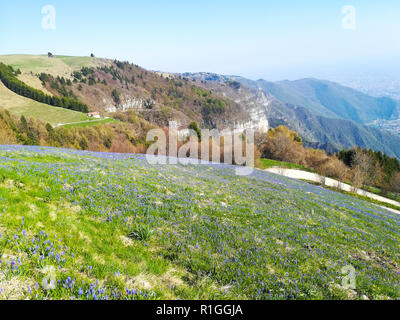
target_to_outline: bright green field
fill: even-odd
[[[0,107],[8,110],[12,113],[18,116],[24,115],[27,118],[35,118],[55,126],[61,123],[68,123],[86,120],[86,114],[62,108],[55,107],[41,103],[35,101],[18,95],[6,88],[0,80]]]
[[[93,120],[77,123],[69,124],[62,126],[66,128],[79,127],[93,127],[99,125],[108,123],[117,122],[115,119],[109,118],[110,119],[105,119]]]
[[[233,167],[222,165],[206,166],[150,165],[143,156],[85,152],[36,147],[2,146],[0,152],[0,299],[221,299],[400,299],[400,216],[387,211],[367,202],[304,183],[257,170],[249,177],[236,176]],[[354,287],[348,288],[349,268],[354,268]],[[48,287],[48,280],[54,280],[54,286]]]

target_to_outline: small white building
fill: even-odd
[[[87,116],[93,118],[100,119],[101,117],[99,113],[97,112],[91,112],[93,113],[88,113]]]

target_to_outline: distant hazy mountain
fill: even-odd
[[[329,152],[335,152],[341,149],[357,146],[379,150],[391,156],[400,157],[400,136],[384,130],[380,130],[369,126],[361,125],[350,120],[338,119],[330,118],[314,114],[305,108],[277,102],[270,105],[269,116],[270,125],[273,127],[280,125],[285,125],[299,133],[303,138],[307,146],[323,149]]]
[[[288,103],[307,108],[315,114],[327,117],[351,120],[361,124],[365,124],[370,123],[377,119],[394,119],[399,117],[400,106],[400,102],[387,97],[378,98],[369,96],[365,94],[355,90],[332,82],[313,79],[303,79],[296,81],[284,81],[275,83],[262,80],[257,81],[256,84],[266,92],[271,94],[284,103]]]
[[[400,100],[400,72],[393,71],[393,74],[379,74],[381,73],[375,74],[369,74],[349,76],[332,76],[331,79],[333,81],[341,84],[344,86],[349,87],[366,94],[375,97],[389,97],[396,100]]]

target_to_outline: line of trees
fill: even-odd
[[[354,181],[358,186],[367,185],[375,186],[381,189],[384,193],[391,191],[398,193],[400,192],[400,161],[396,158],[392,158],[379,151],[368,150],[359,148],[352,148],[354,149],[340,151],[337,155],[340,160],[342,161],[356,173]]]
[[[0,79],[8,89],[14,92],[19,95],[32,99],[39,102],[54,106],[68,109],[81,112],[88,113],[89,110],[87,105],[77,100],[66,97],[59,97],[47,95],[43,91],[35,89],[27,85],[23,82],[18,79],[16,73],[13,68],[2,63],[0,63]]]

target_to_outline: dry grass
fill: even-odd
[[[0,300],[22,300],[20,299],[27,295],[26,294],[28,290],[28,286],[33,286],[32,282],[28,280],[24,280],[19,277],[12,277],[9,281],[5,278],[4,274],[0,273]]]
[[[22,81],[28,85],[38,90],[40,90],[47,94],[52,96],[53,94],[44,87],[38,77],[31,74],[22,74],[18,76],[18,79]]]

